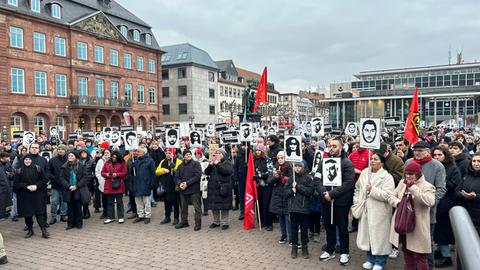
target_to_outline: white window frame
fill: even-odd
[[[152,45],[152,35],[148,34],[145,34],[145,41],[147,45]]]
[[[96,79],[95,82],[95,97],[100,98],[104,98],[104,80],[100,79]],[[101,92],[98,91],[101,90]],[[98,94],[100,93],[101,95]]]
[[[84,42],[78,41],[77,44],[77,59],[87,61],[88,59],[88,44]]]
[[[13,115],[10,120],[10,129],[13,131],[19,131],[23,130],[23,117],[22,117],[18,115]]]
[[[59,19],[61,19],[62,16],[61,7],[59,4],[55,3],[54,2],[51,6],[52,17]]]
[[[117,81],[111,81],[110,84],[111,84],[110,86],[111,98],[114,99],[118,99],[119,97],[119,82]]]
[[[152,104],[157,104],[156,91],[157,90],[153,87],[150,87],[149,90],[149,103]],[[152,101],[153,98],[153,103]]]
[[[9,43],[10,47],[23,49],[24,45],[23,38],[23,29],[18,27],[12,26],[9,29],[9,35],[10,41]]]
[[[10,74],[11,86],[11,93],[20,94],[25,94],[25,73],[24,69],[20,68],[11,68]],[[15,80],[16,82],[15,86],[14,84],[14,78],[13,80],[14,75],[17,79]],[[19,79],[20,77],[21,79],[21,80]]]
[[[45,53],[46,51],[46,34],[41,32],[34,32],[33,37],[34,44],[33,48],[35,52]]]
[[[143,72],[144,70],[144,58],[141,56],[137,56],[136,61],[136,67],[137,71],[139,71]]]
[[[153,73],[152,74],[156,73],[156,61],[153,59],[149,59],[149,73]]]
[[[110,49],[110,65],[114,66],[118,66],[118,50],[112,49]]]
[[[59,56],[66,57],[66,39],[61,37],[55,37],[55,55]]]
[[[30,0],[30,3],[31,9],[33,12],[40,13],[41,5],[40,0]]]
[[[55,88],[56,96],[59,97],[66,97],[67,95],[67,76],[64,74],[56,74],[55,77]],[[60,95],[59,92],[59,91],[61,91]]]
[[[137,84],[137,103],[139,103],[144,104],[145,102],[145,89],[144,85],[139,84],[138,86]]]
[[[124,56],[124,68],[128,69],[132,69],[132,55],[128,53],[125,53]]]
[[[8,0],[8,4],[11,5],[18,7],[18,0]]]
[[[43,71],[34,71],[34,92],[36,96],[47,96],[47,73]]]
[[[94,50],[94,61],[97,63],[104,63],[104,48],[101,46],[95,45]]]
[[[140,42],[140,31],[138,30],[133,30],[133,40],[137,42]]]
[[[125,100],[131,101],[132,99],[133,91],[133,87],[131,83],[125,83],[124,87],[125,95],[124,94]]]
[[[128,29],[125,25],[121,25],[119,28],[121,29],[119,29],[122,35],[126,38],[128,37]]]
[[[81,96],[88,96],[88,78],[86,77],[78,77],[77,79],[78,91],[78,95]],[[84,85],[85,91],[84,95],[82,95],[81,91],[83,87]]]

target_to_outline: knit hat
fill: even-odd
[[[421,166],[417,163],[414,160],[406,165],[404,169],[404,173],[410,172],[413,173],[419,177],[421,177],[423,175]]]
[[[200,148],[196,148],[195,151],[196,154],[199,154],[203,155],[202,149]]]
[[[183,152],[182,156],[185,157],[186,154],[192,154],[192,153],[189,149],[185,149]]]
[[[281,156],[285,157],[285,152],[283,151],[279,151],[277,154],[277,159],[280,155]]]
[[[78,141],[77,146],[79,146],[83,148],[84,146],[85,148],[85,142],[83,141]]]
[[[166,153],[169,153],[173,155],[174,157],[176,154],[176,149],[174,148],[167,148],[166,151]]]
[[[227,153],[223,148],[219,148],[215,151],[220,153],[224,156],[222,157],[227,157]]]
[[[256,151],[264,151],[265,150],[265,146],[264,145],[260,143],[261,144],[257,144],[255,148]]]
[[[62,144],[60,144],[57,148],[57,152],[58,150],[62,150],[66,151],[67,149],[66,145]]]
[[[107,141],[105,141],[100,144],[100,148],[103,150],[108,149],[110,147],[110,143]]]
[[[79,153],[76,151],[70,151],[67,155],[67,156],[71,154],[73,154],[77,160],[78,158],[79,160]]]
[[[305,168],[305,164],[303,160],[300,162],[296,162],[293,164],[297,167],[300,167]]]
[[[317,144],[321,149],[325,149],[326,147],[325,141],[323,140],[319,140],[317,143]]]

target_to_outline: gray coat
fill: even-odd
[[[422,165],[422,172],[424,176],[426,181],[433,185],[435,188],[435,206],[430,208],[430,223],[435,225],[436,221],[436,207],[440,201],[446,193],[447,189],[446,188],[446,174],[445,169],[442,163],[437,160],[433,159],[432,160]],[[414,160],[410,159],[405,162],[405,167]]]

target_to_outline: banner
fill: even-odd
[[[254,229],[255,224],[255,209],[254,205],[258,198],[257,193],[256,183],[253,178],[255,174],[254,164],[253,159],[252,151],[250,148],[247,166],[247,173],[245,190],[244,205],[244,221],[243,225],[246,230]]]
[[[420,135],[419,128],[420,116],[418,110],[418,88],[415,88],[410,108],[410,111],[407,120],[406,124],[404,138],[411,144],[409,145],[413,145],[419,141],[419,133]]]

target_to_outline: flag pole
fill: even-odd
[[[262,229],[261,221],[261,217],[259,207],[258,200],[256,200],[255,203],[257,212],[257,216],[259,225],[259,231],[263,230]]]

